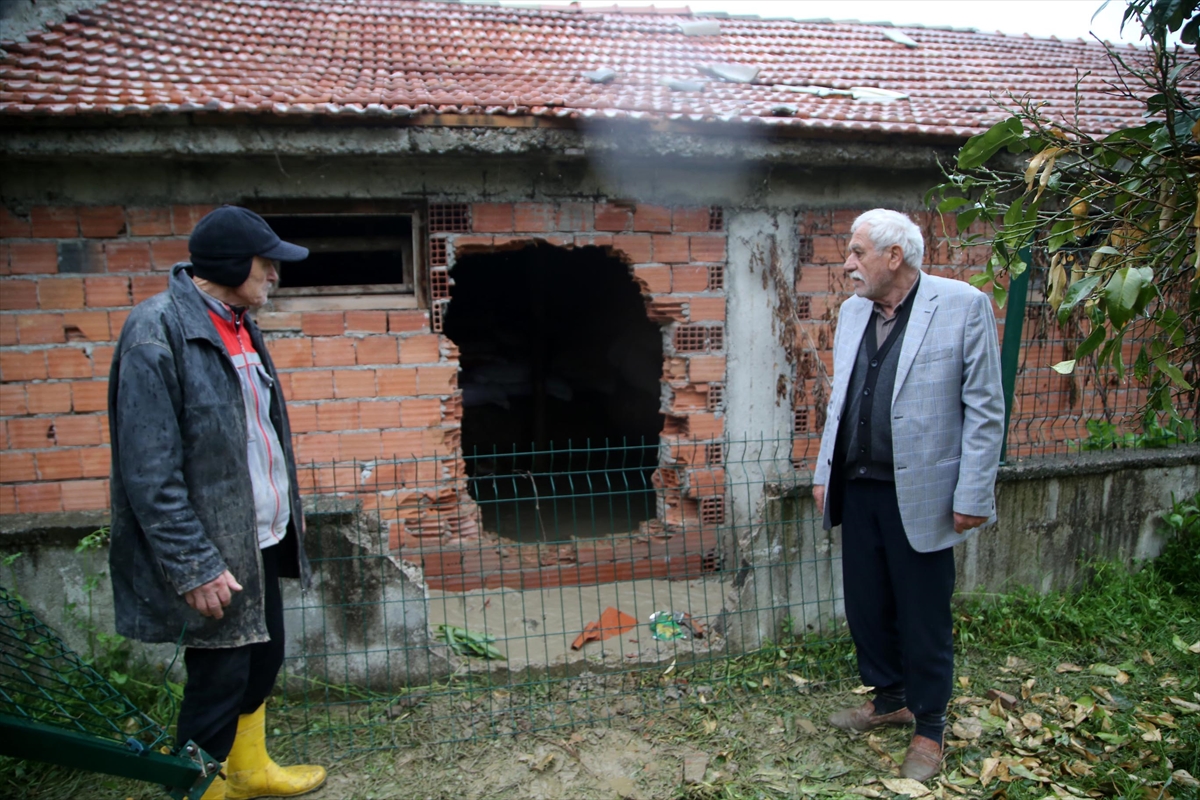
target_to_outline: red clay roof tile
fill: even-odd
[[[110,0],[20,42],[0,42],[0,114],[100,117],[106,114],[169,115],[198,111],[269,115],[411,115],[419,113],[751,122],[781,128],[964,137],[979,132],[1003,115],[996,103],[1026,95],[1047,102],[1052,113],[1076,115],[1073,86],[1083,73],[1077,124],[1095,133],[1138,122],[1143,105],[1108,89],[1114,71],[1103,47],[1093,43],[920,28],[901,29],[918,47],[889,40],[879,25],[719,17],[720,35],[686,36],[680,24],[696,19],[685,9],[626,9],[519,8],[409,0],[277,0],[268,5],[222,0]],[[754,83],[726,83],[703,69],[717,63],[759,68]],[[857,100],[847,93],[855,87],[873,87],[905,95],[890,102]],[[593,83],[581,74],[604,66],[617,71],[610,83]],[[701,91],[676,91],[663,84],[672,79],[702,83]],[[1122,56],[1137,59],[1138,50],[1125,46]]]

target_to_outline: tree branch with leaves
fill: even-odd
[[[1122,383],[1129,375],[1148,389],[1142,415],[1147,425],[1195,416],[1200,359],[1200,205],[1200,64],[1197,41],[1200,0],[1132,0],[1125,11],[1125,24],[1140,24],[1150,42],[1145,49],[1108,52],[1117,78],[1106,89],[1115,96],[1135,99],[1145,110],[1144,124],[1102,132],[1084,129],[1076,115],[1050,115],[1039,97],[1008,98],[1009,117],[964,144],[945,180],[926,197],[940,213],[955,215],[962,245],[988,244],[992,251],[984,271],[970,282],[990,288],[1001,307],[1006,303],[1008,281],[1027,270],[1029,248],[1040,249],[1048,261],[1045,295],[1061,326],[1076,326],[1083,338],[1072,358],[1052,366],[1065,375],[1086,362],[1095,370],[1111,368]],[[1127,366],[1123,350],[1136,339],[1136,358]],[[1168,44],[1169,36],[1179,30],[1182,45]],[[1077,77],[1077,98],[1085,76]]]

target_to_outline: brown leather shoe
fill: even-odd
[[[878,715],[874,714],[874,705],[872,701],[867,701],[861,706],[836,712],[829,719],[829,723],[836,728],[861,732],[868,731],[878,727],[889,725],[908,725],[914,723],[914,716],[906,707],[887,714]]]
[[[927,737],[918,735],[913,737],[911,741],[900,769],[900,776],[922,782],[926,781],[938,775],[941,771],[943,751],[942,744]]]

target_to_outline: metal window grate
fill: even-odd
[[[430,270],[430,291],[432,300],[444,300],[450,298],[450,282],[448,269],[444,268],[435,268]]]
[[[713,264],[708,267],[708,274],[707,289],[710,291],[719,291],[724,289],[724,265],[720,264]]]
[[[429,263],[431,267],[447,266],[448,262],[447,243],[445,238],[439,237],[434,237],[429,239]]]
[[[711,232],[724,232],[724,222],[723,209],[719,207],[714,206],[709,208],[708,230]]]
[[[468,232],[470,228],[470,217],[468,203],[431,203],[429,207],[429,231],[433,233],[440,232],[455,233]]]

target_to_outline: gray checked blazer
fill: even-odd
[[[919,552],[932,552],[958,544],[980,529],[958,534],[954,531],[953,512],[988,518],[985,526],[995,522],[994,487],[1004,431],[1004,406],[996,323],[989,297],[966,283],[922,273],[901,347],[891,406],[895,482],[901,517],[910,545]],[[873,308],[872,301],[854,295],[842,304],[835,336],[833,388],[813,483],[829,487],[833,463],[834,447],[855,357]],[[824,526],[827,530],[836,524],[829,499],[834,493],[827,489]]]

